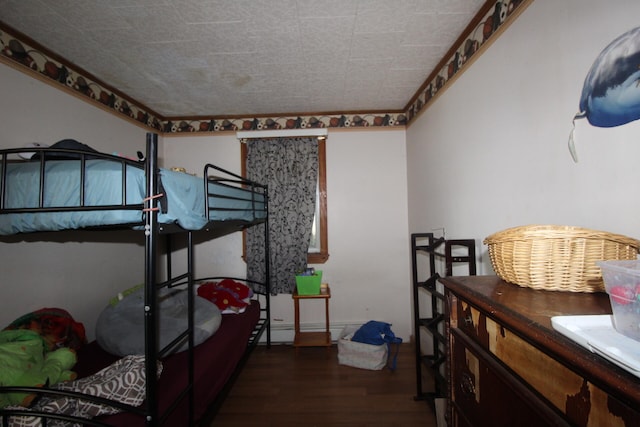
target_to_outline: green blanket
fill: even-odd
[[[50,386],[59,382],[75,379],[75,373],[70,370],[76,364],[76,356],[74,350],[64,347],[49,352],[44,338],[36,332],[28,329],[16,329],[0,331],[0,386],[35,386],[39,387]],[[0,407],[11,405],[29,406],[35,396],[27,393],[0,393]]]

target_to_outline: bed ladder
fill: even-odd
[[[146,177],[145,238],[145,317],[145,391],[147,396],[145,410],[145,426],[152,427],[164,425],[164,419],[174,410],[177,403],[186,398],[188,402],[188,420],[184,420],[187,425],[194,425],[195,398],[193,386],[195,373],[194,358],[194,303],[195,293],[193,280],[194,262],[193,249],[194,243],[192,230],[182,234],[186,237],[186,273],[175,275],[172,271],[172,234],[166,234],[166,280],[159,283],[158,270],[160,251],[160,225],[158,220],[159,202],[158,195],[161,190],[158,157],[158,135],[154,133],[147,133],[146,148],[146,156],[147,160],[145,173]],[[177,284],[187,284],[188,316],[188,327],[175,339],[162,349],[157,348],[159,341],[156,333],[159,326],[159,311],[158,292],[160,288],[169,287]],[[158,402],[158,379],[156,362],[164,357],[166,353],[185,340],[188,342],[187,384],[167,410],[161,413]]]

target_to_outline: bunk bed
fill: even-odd
[[[37,147],[0,150],[0,236],[44,231],[129,229],[145,235],[144,278],[141,307],[144,326],[144,355],[122,357],[106,351],[94,341],[78,349],[75,370],[79,378],[90,380],[104,378],[103,371],[136,363],[142,377],[142,395],[133,400],[84,392],[95,388],[0,386],[0,394],[27,393],[37,396],[34,401],[72,401],[74,408],[99,407],[100,411],[51,412],[47,410],[9,406],[0,409],[1,426],[43,425],[148,426],[208,425],[252,350],[266,332],[266,345],[270,345],[270,304],[267,188],[211,164],[205,164],[202,177],[160,168],[158,164],[158,142],[156,134],[148,133],[146,143],[146,153],[137,160],[101,153],[81,144],[72,148],[57,144],[49,148]],[[215,238],[261,224],[264,228],[266,282],[259,283],[246,279],[233,279],[254,288],[253,297],[242,314],[224,315],[217,331],[196,346],[194,338],[196,289],[199,283],[223,278],[196,278],[194,274],[193,249],[195,233],[205,233],[207,238]],[[165,290],[179,290],[187,295],[185,329],[162,349],[158,336],[161,296]],[[186,272],[177,275],[172,272],[172,240],[179,237],[186,242]],[[166,273],[158,272],[163,260],[166,265]],[[118,377],[131,374],[116,370]],[[14,160],[19,156],[29,160]]]

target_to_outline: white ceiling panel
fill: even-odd
[[[0,21],[25,34],[46,48],[164,117],[214,116],[355,111],[398,111],[405,106],[485,2],[481,0],[78,0],[0,0]]]

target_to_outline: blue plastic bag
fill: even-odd
[[[396,370],[396,362],[399,346],[402,342],[402,338],[396,337],[391,328],[391,324],[385,322],[375,321],[372,320],[367,322],[356,331],[352,337],[352,341],[375,345],[380,345],[387,344],[389,350],[388,354],[390,359],[392,353],[391,344],[397,344],[396,349],[391,365],[388,365],[391,370]]]

